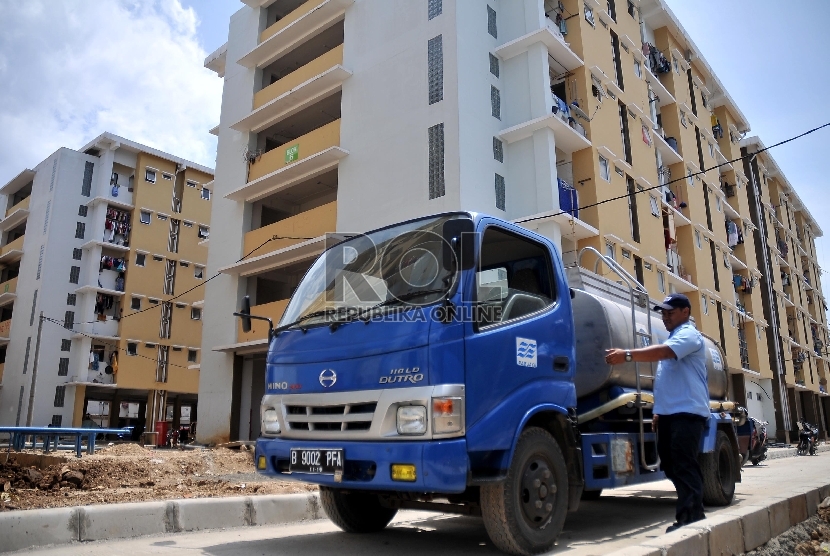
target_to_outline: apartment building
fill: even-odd
[[[724,348],[733,396],[743,399],[752,414],[775,423],[780,412],[780,436],[811,395],[814,420],[826,427],[827,406],[821,384],[825,355],[814,356],[815,381],[804,381],[804,396],[789,396],[783,372],[787,357],[771,355],[769,338],[777,338],[780,321],[764,301],[770,276],[764,246],[772,240],[759,221],[753,177],[740,158],[750,124],[663,0],[243,0],[244,6],[231,18],[228,41],[204,62],[225,80],[218,142],[214,230],[208,261],[208,273],[220,273],[206,288],[205,347],[200,386],[200,440],[207,442],[258,437],[258,404],[264,388],[266,325],[259,323],[247,334],[231,316],[245,294],[251,296],[253,313],[278,320],[301,276],[325,246],[326,234],[358,232],[426,214],[455,210],[481,211],[512,220],[549,237],[561,247],[566,264],[595,265],[590,255],[578,262],[578,251],[589,246],[611,257],[647,287],[653,298],[680,291],[691,297],[696,325]],[[799,204],[795,213],[808,243],[822,234],[807,210]],[[813,323],[826,340],[827,326],[814,284]],[[813,258],[810,278],[817,285],[820,272]]]
[[[80,426],[87,413],[102,426],[135,426],[135,436],[154,430],[156,421],[175,424],[195,418],[201,348],[201,305],[211,212],[211,169],[106,132],[78,150],[61,148],[32,169],[24,170],[0,188],[2,246],[0,250],[1,331],[4,354],[0,395],[0,423],[5,425]]]

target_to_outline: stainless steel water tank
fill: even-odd
[[[652,326],[651,340],[643,339],[634,344],[630,307],[575,288],[575,296],[572,300],[576,341],[576,365],[575,382],[577,397],[582,397],[615,385],[631,388],[636,388],[636,375],[634,362],[611,366],[604,361],[606,350],[612,348],[630,349],[663,342],[669,335],[657,313],[649,310]],[[727,393],[727,372],[721,351],[712,341],[704,336],[710,399],[725,400]],[[638,331],[647,331],[647,317],[645,311],[637,310],[636,317]],[[640,375],[654,376],[657,364],[639,363]],[[649,379],[641,379],[642,390],[651,390],[653,381]]]

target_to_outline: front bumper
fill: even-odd
[[[261,438],[256,442],[255,463],[262,454],[266,460],[266,469],[258,472],[266,475],[288,480],[296,480],[333,487],[372,490],[406,491],[440,493],[460,493],[466,489],[469,463],[465,438],[446,440],[377,442],[321,441]],[[335,482],[333,475],[325,475],[302,473],[288,473],[290,448],[343,448],[345,458],[345,466],[342,482]],[[413,482],[392,481],[391,476],[391,464],[415,464],[418,478]]]

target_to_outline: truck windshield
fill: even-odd
[[[300,321],[305,325],[333,322],[351,314],[369,312],[373,308],[400,306],[426,306],[439,300],[453,287],[458,268],[445,268],[442,263],[444,254],[443,226],[447,221],[466,217],[462,215],[444,215],[415,221],[353,237],[326,250],[311,267],[297,288],[280,322],[281,327]]]

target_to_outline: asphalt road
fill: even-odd
[[[73,544],[24,552],[40,555],[139,555],[292,556],[390,554],[397,556],[432,554],[486,555],[499,553],[489,541],[480,519],[415,511],[403,511],[385,531],[372,535],[349,535],[341,532],[326,519],[282,526],[256,527]],[[597,502],[583,502],[578,512],[569,515],[559,542],[553,553],[574,556],[600,555],[659,536],[673,520],[675,496],[672,485],[666,480],[658,483],[609,491]],[[773,460],[756,467],[744,467],[743,480],[737,487],[734,505],[761,504],[773,497],[786,495],[800,487],[830,483],[830,451],[811,457],[795,457]],[[718,509],[708,509],[708,515],[716,514]]]

